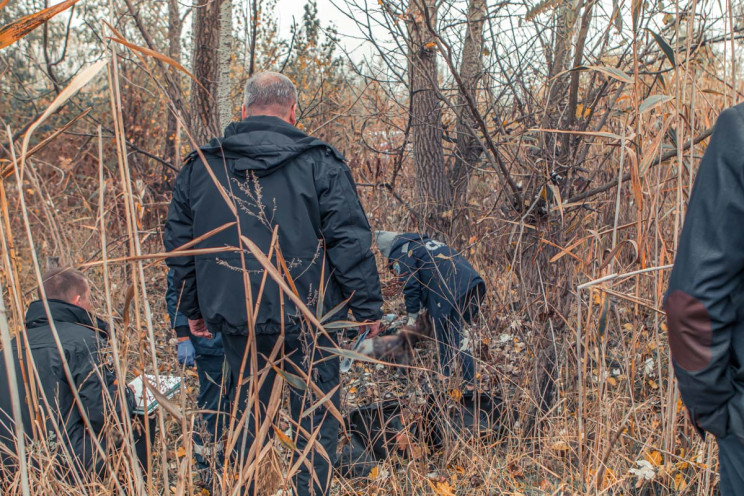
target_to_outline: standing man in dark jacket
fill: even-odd
[[[55,325],[74,383],[70,383],[64,372],[61,357],[54,339],[49,320],[42,301],[38,300],[31,303],[26,314],[26,340],[17,338],[12,341],[25,436],[46,446],[55,454],[62,475],[74,471],[82,476],[85,472],[100,471],[106,460],[97,452],[91,433],[105,446],[104,438],[100,437],[109,413],[121,417],[122,413],[127,414],[134,408],[134,393],[126,388],[126,406],[120,408],[113,369],[104,355],[108,348],[106,324],[91,315],[90,291],[86,278],[78,271],[70,267],[54,269],[43,276],[44,289]],[[5,361],[0,361],[0,440],[11,452],[15,451],[14,422]],[[46,409],[37,390],[33,397],[24,384],[24,376],[29,383],[37,383],[51,407],[51,413]],[[2,455],[3,465],[12,472],[17,466],[12,456]],[[86,429],[80,408],[88,415],[93,432]],[[39,375],[33,374],[33,365],[26,360],[29,351]],[[76,405],[73,388],[77,389],[82,405]],[[68,463],[67,451],[71,455],[72,467]],[[34,397],[38,398],[38,403],[32,402]]]
[[[470,324],[477,313],[486,292],[485,283],[481,277],[464,257],[442,242],[432,239],[425,235],[384,231],[376,231],[376,242],[389,267],[404,284],[403,290],[409,325],[414,325],[419,312],[423,308],[427,309],[433,321],[439,347],[440,371],[448,377],[457,358],[461,362],[463,379],[471,384],[476,376],[472,354],[460,352],[463,324]]]
[[[724,496],[740,494],[744,485],[744,103],[724,111],[719,117],[709,145],[701,162],[691,195],[664,304],[668,319],[668,336],[674,368],[682,398],[687,407],[694,425],[703,436],[706,430],[716,437],[719,445],[720,489]]]
[[[371,336],[378,334],[382,300],[376,264],[371,249],[371,233],[352,178],[341,154],[329,145],[295,128],[296,89],[290,80],[278,73],[259,73],[246,82],[241,121],[228,125],[224,135],[201,148],[206,164],[194,154],[190,155],[176,181],[163,239],[167,250],[174,250],[199,237],[195,249],[241,247],[240,234],[250,239],[265,253],[270,253],[273,232],[277,228],[278,244],[300,299],[312,310],[330,319],[343,318],[350,308],[356,320],[369,323]],[[274,363],[295,374],[290,361],[305,371],[312,365],[311,377],[324,396],[339,386],[339,357],[326,357],[317,346],[332,346],[327,337],[305,324],[300,312],[247,249],[240,252],[201,253],[194,256],[169,258],[168,265],[174,269],[174,285],[181,295],[180,311],[188,317],[192,334],[209,336],[212,331],[221,331],[227,360],[240,395],[236,399],[239,411],[246,410],[247,377],[262,370],[277,341],[283,334],[283,354]],[[328,494],[339,429],[338,421],[324,406],[301,418],[301,412],[321,398],[308,391],[290,388],[291,414],[302,429],[296,429],[296,455],[302,453],[308,441],[306,435],[320,430],[318,441],[326,454],[313,447],[305,462],[300,464],[295,481],[296,495]],[[245,437],[236,446],[241,458],[251,450],[255,428],[252,403],[248,409],[250,418],[242,432]],[[262,415],[271,395],[275,369],[268,367],[268,378],[259,390],[258,401]],[[248,343],[257,352],[258,371],[252,371],[247,356]],[[250,323],[246,303],[255,306],[259,294],[261,300]],[[240,226],[231,226],[205,238],[200,237],[237,220]],[[337,388],[331,399],[338,407],[339,395]],[[250,285],[250,298],[244,284]]]

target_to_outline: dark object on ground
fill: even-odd
[[[404,455],[410,438],[414,437],[428,445],[431,450],[440,449],[449,436],[469,438],[497,435],[501,432],[501,398],[485,393],[465,392],[458,402],[450,398],[443,401],[441,395],[430,395],[424,407],[423,415],[417,417],[416,421],[407,425],[402,416],[401,404],[399,400],[388,400],[380,403],[364,406],[350,412],[345,421],[349,442],[343,447],[336,466],[340,475],[346,478],[366,477],[379,462],[397,454]]]
[[[389,400],[381,403],[364,406],[350,412],[345,421],[349,442],[343,446],[342,451],[337,462],[336,467],[342,477],[349,478],[366,477],[379,461],[386,459],[397,453],[396,436],[404,430],[404,425],[401,418],[401,411],[400,402],[396,400]]]

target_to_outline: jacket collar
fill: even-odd
[[[49,299],[48,302],[52,319],[57,323],[67,322],[80,325],[102,333],[108,337],[108,330],[107,325],[97,317],[94,325],[91,316],[84,308],[61,300],[53,299]],[[26,315],[25,321],[27,330],[50,325],[42,300],[36,300],[29,305]]]

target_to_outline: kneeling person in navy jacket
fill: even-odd
[[[414,322],[421,308],[427,308],[433,320],[438,343],[441,374],[450,376],[455,361],[461,362],[463,379],[471,384],[475,376],[473,355],[460,351],[463,325],[472,323],[486,292],[485,284],[482,278],[465,258],[447,245],[422,234],[376,231],[376,241],[381,252],[387,259],[388,266],[404,284],[403,290],[409,325]]]

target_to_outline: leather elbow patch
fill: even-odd
[[[668,337],[672,357],[676,364],[688,372],[700,372],[708,366],[712,357],[711,347],[713,334],[709,314],[702,302],[680,290],[676,290],[668,296],[664,306],[668,321]]]

